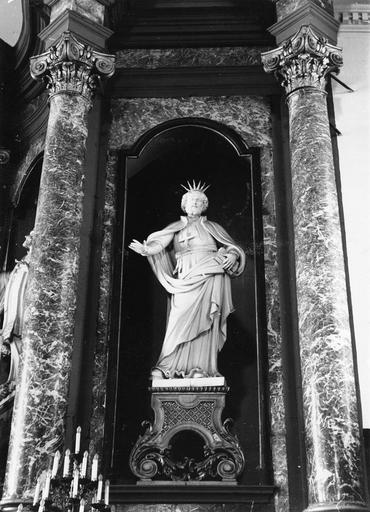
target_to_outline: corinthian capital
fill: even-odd
[[[78,41],[71,32],[68,31],[63,33],[55,45],[51,46],[46,53],[30,58],[30,70],[31,76],[35,79],[41,79],[45,81],[51,97],[56,94],[64,93],[76,95],[81,95],[90,101],[100,79],[104,77],[108,78],[113,75],[115,67],[115,56],[98,52]]]
[[[329,72],[337,71],[343,63],[341,49],[331,44],[325,39],[316,35],[309,25],[307,26],[302,26],[298,32],[291,38],[285,41],[279,48],[266,52],[262,54],[262,61],[266,72],[274,72],[281,82],[287,93],[290,93],[299,88],[313,87],[325,92],[326,76]]]

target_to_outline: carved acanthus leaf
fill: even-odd
[[[286,41],[279,48],[266,52],[262,54],[262,61],[266,72],[274,72],[280,80],[287,93],[290,93],[299,88],[313,87],[325,91],[326,77],[330,72],[337,72],[343,62],[341,49],[331,44],[324,38],[316,35],[309,25],[307,26],[302,26],[298,32],[290,39]]]
[[[63,33],[57,43],[49,48],[46,53],[30,58],[30,68],[31,76],[35,79],[40,79],[45,81],[50,92],[50,96],[61,93],[74,94],[82,95],[90,101],[100,79],[104,77],[108,78],[113,75],[115,68],[115,56],[95,51],[90,47],[81,43],[72,33],[67,31]]]

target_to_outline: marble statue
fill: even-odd
[[[217,368],[217,356],[226,340],[226,323],[228,315],[233,311],[230,277],[237,277],[243,272],[245,264],[245,253],[219,224],[210,221],[202,215],[208,206],[208,199],[205,193],[208,187],[194,183],[185,187],[186,191],[182,198],[181,206],[186,215],[163,229],[151,234],[144,243],[134,240],[128,247],[143,256],[147,257],[158,280],[171,295],[171,304],[164,341],[159,359],[152,371],[152,378],[196,378],[221,376]]]
[[[6,276],[4,283],[0,305],[0,310],[3,314],[3,320],[2,327],[0,331],[0,354],[2,357],[10,355],[10,368],[7,383],[9,385],[14,385],[17,377],[21,348],[24,314],[24,300],[28,277],[29,263],[32,235],[32,231],[30,235],[26,236],[23,245],[27,250],[27,254],[19,261],[16,260],[16,264],[11,273]]]

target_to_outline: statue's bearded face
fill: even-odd
[[[182,207],[185,212],[189,215],[200,215],[206,210],[208,205],[208,201],[205,195],[201,192],[190,192],[185,194],[182,202]]]

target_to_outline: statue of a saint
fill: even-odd
[[[158,280],[171,295],[171,304],[165,337],[159,359],[152,371],[152,378],[195,378],[220,376],[217,367],[217,356],[226,340],[226,323],[228,315],[233,311],[230,278],[242,274],[245,264],[245,253],[219,224],[209,221],[202,213],[208,208],[208,199],[205,192],[208,187],[194,183],[185,188],[187,192],[182,196],[181,208],[187,215],[182,217],[162,230],[151,234],[143,244],[134,239],[129,247],[136,252],[147,257]]]
[[[8,356],[10,353],[10,368],[7,383],[10,387],[14,386],[18,371],[24,316],[24,298],[27,284],[32,236],[32,231],[25,239],[23,245],[28,251],[22,260],[16,262],[15,267],[7,278],[7,282],[3,291],[3,296],[0,305],[0,312],[3,312],[3,320],[2,327],[0,331],[0,357]]]

